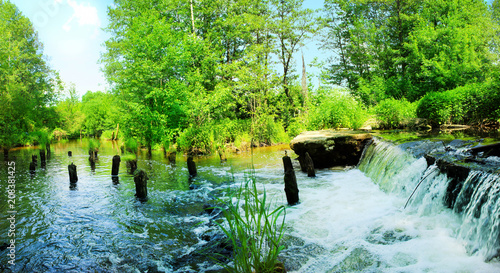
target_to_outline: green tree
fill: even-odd
[[[486,4],[479,0],[452,0],[448,1],[420,0],[358,1],[326,0],[325,5],[325,15],[322,20],[325,31],[323,38],[323,47],[332,50],[336,53],[336,57],[332,58],[328,70],[329,80],[336,84],[345,84],[355,93],[359,95],[370,105],[388,97],[408,99],[414,101],[420,98],[428,92],[449,90],[464,84],[483,81],[488,77],[492,67],[491,44],[495,31]]]
[[[162,142],[163,138],[177,128],[185,127],[189,119],[195,124],[203,124],[210,116],[206,94],[213,86],[214,79],[212,54],[204,41],[191,33],[187,17],[177,16],[166,11],[173,10],[175,3],[168,1],[135,1],[121,0],[115,2],[116,7],[109,9],[110,23],[108,30],[112,36],[106,43],[108,51],[103,57],[107,78],[115,86],[114,91],[122,100],[127,114],[125,118],[125,131],[129,136],[139,138],[150,150],[153,144]]]
[[[69,138],[74,138],[79,137],[82,133],[83,127],[85,120],[85,115],[81,110],[82,104],[76,92],[76,88],[74,84],[70,84],[65,90],[66,94],[64,100],[59,101],[56,107],[56,111],[58,115],[59,122],[58,127],[64,130],[67,134]]]
[[[308,38],[315,33],[315,25],[314,13],[312,10],[303,8],[303,0],[272,0],[272,6],[274,13],[272,18],[274,23],[273,27],[273,34],[276,35],[277,48],[276,52],[279,60],[282,66],[282,83],[285,95],[292,106],[294,105],[293,96],[290,92],[290,86],[297,77],[293,68],[293,56],[300,48]]]
[[[84,115],[83,125],[86,131],[86,133],[95,137],[99,137],[103,131],[114,129],[120,121],[121,115],[121,110],[115,96],[109,93],[104,93],[99,91],[95,92],[88,91],[82,98],[81,111]]]
[[[0,0],[0,106],[2,110],[0,114],[0,145],[6,149],[16,144],[23,144],[28,140],[27,135],[48,122],[41,117],[42,111],[48,111],[47,107],[53,105],[56,95],[55,91],[59,83],[57,74],[48,67],[42,53],[43,47],[30,21],[9,1]]]

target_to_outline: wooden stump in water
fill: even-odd
[[[313,162],[308,152],[306,152],[304,158],[304,165],[305,165],[308,176],[309,177],[315,177],[315,171]]]
[[[285,156],[281,159],[283,159],[284,168],[285,172],[284,177],[285,187],[285,191],[287,199],[289,205],[294,205],[298,203],[299,201],[299,192],[298,188],[295,174],[292,163],[290,157],[286,156]]]
[[[112,160],[112,173],[110,173],[114,176],[117,176],[119,172],[119,168],[121,160],[119,155],[115,155]]]
[[[8,157],[9,149],[5,148],[3,148],[4,158],[5,161],[9,160],[8,159]]]
[[[194,161],[192,156],[189,156],[187,160],[187,165],[190,177],[195,177],[197,174],[196,165]]]
[[[72,151],[68,151],[68,156],[71,157],[72,155]]]
[[[50,155],[51,150],[50,146],[50,142],[49,141],[46,145],[47,156],[49,157]]]
[[[30,162],[30,166],[29,168],[30,170],[30,174],[34,175],[36,171],[36,162],[32,162],[34,161]]]
[[[177,163],[176,162],[176,153],[175,151],[173,152],[169,152],[168,155],[168,161],[173,164]]]
[[[147,198],[147,180],[149,179],[146,173],[142,170],[137,170],[134,174],[134,180],[136,188],[136,194],[135,196],[140,200],[146,200]]]
[[[219,149],[218,151],[221,163],[222,162],[226,162],[227,160],[227,159],[224,149]]]
[[[32,163],[33,161],[36,165],[37,161],[37,155],[32,155]]]
[[[75,184],[78,180],[77,171],[77,167],[72,162],[68,167],[70,182],[71,184]]]
[[[126,163],[129,174],[133,174],[136,171],[137,167],[137,160],[127,160]]]
[[[46,161],[46,157],[45,150],[41,149],[43,150],[40,150],[39,155],[40,153],[40,157],[42,164]]]

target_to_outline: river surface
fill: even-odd
[[[176,165],[170,164],[159,151],[154,151],[150,160],[143,151],[138,157],[138,167],[149,175],[147,203],[136,200],[133,176],[128,174],[125,162],[121,162],[118,183],[111,178],[112,157],[120,152],[119,143],[102,141],[99,151],[99,158],[94,170],[90,165],[85,141],[71,141],[52,145],[52,152],[44,169],[40,168],[40,157],[34,176],[28,172],[32,154],[39,154],[36,148],[23,148],[9,151],[10,160],[2,163],[0,175],[0,244],[15,238],[15,266],[9,266],[11,247],[0,251],[0,270],[4,272],[217,272],[222,268],[211,259],[211,240],[218,232],[217,215],[204,212],[204,205],[211,204],[244,181],[253,165],[260,190],[266,190],[270,207],[287,204],[283,188],[283,170],[281,158],[289,146],[276,146],[228,156],[227,162],[221,163],[218,156],[194,158],[198,168],[198,177],[189,179],[185,156],[178,155]],[[300,204],[286,209],[285,248],[280,258],[285,264],[289,272],[500,272],[500,264],[495,260],[486,263],[482,251],[471,251],[468,242],[460,236],[463,217],[442,206],[438,200],[442,185],[438,181],[447,179],[437,173],[428,176],[427,192],[435,191],[436,195],[416,194],[404,210],[409,195],[427,169],[425,159],[402,154],[396,167],[370,157],[357,168],[334,170],[317,170],[317,178],[308,178],[306,174],[296,171],[300,194]],[[7,193],[8,163],[15,164],[15,206],[10,207],[12,198]],[[67,165],[76,164],[79,178],[76,188],[70,187]],[[15,236],[9,236],[10,221],[15,210]]]

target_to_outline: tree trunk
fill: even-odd
[[[4,158],[5,161],[7,161],[9,157],[8,158],[9,150],[8,148],[3,148]]]
[[[283,159],[284,168],[285,172],[284,177],[285,187],[285,191],[288,203],[290,206],[297,204],[299,201],[299,190],[298,190],[296,178],[292,163],[290,157],[286,156],[285,156],[281,159]]]
[[[143,170],[139,170],[134,176],[134,180],[136,188],[136,195],[135,195],[139,200],[144,201],[147,199],[147,180],[149,179],[147,175]]]
[[[116,132],[115,136],[115,140],[118,140],[119,130],[119,124],[117,124]]]

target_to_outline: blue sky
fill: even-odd
[[[102,29],[108,25],[107,14],[107,7],[113,4],[113,0],[11,0],[33,23],[41,41],[44,45],[44,55],[48,58],[50,66],[59,72],[62,79],[66,84],[74,83],[79,94],[82,95],[89,90],[93,91],[109,89],[103,74],[100,70],[101,66],[98,62],[101,54],[105,51],[104,43],[109,37]],[[311,62],[315,56],[321,55],[318,51],[315,43],[309,41],[303,49],[306,63]],[[320,8],[324,0],[305,0],[304,6],[313,9]],[[297,71],[301,72],[300,54],[297,58]],[[315,72],[309,68],[307,72]]]

